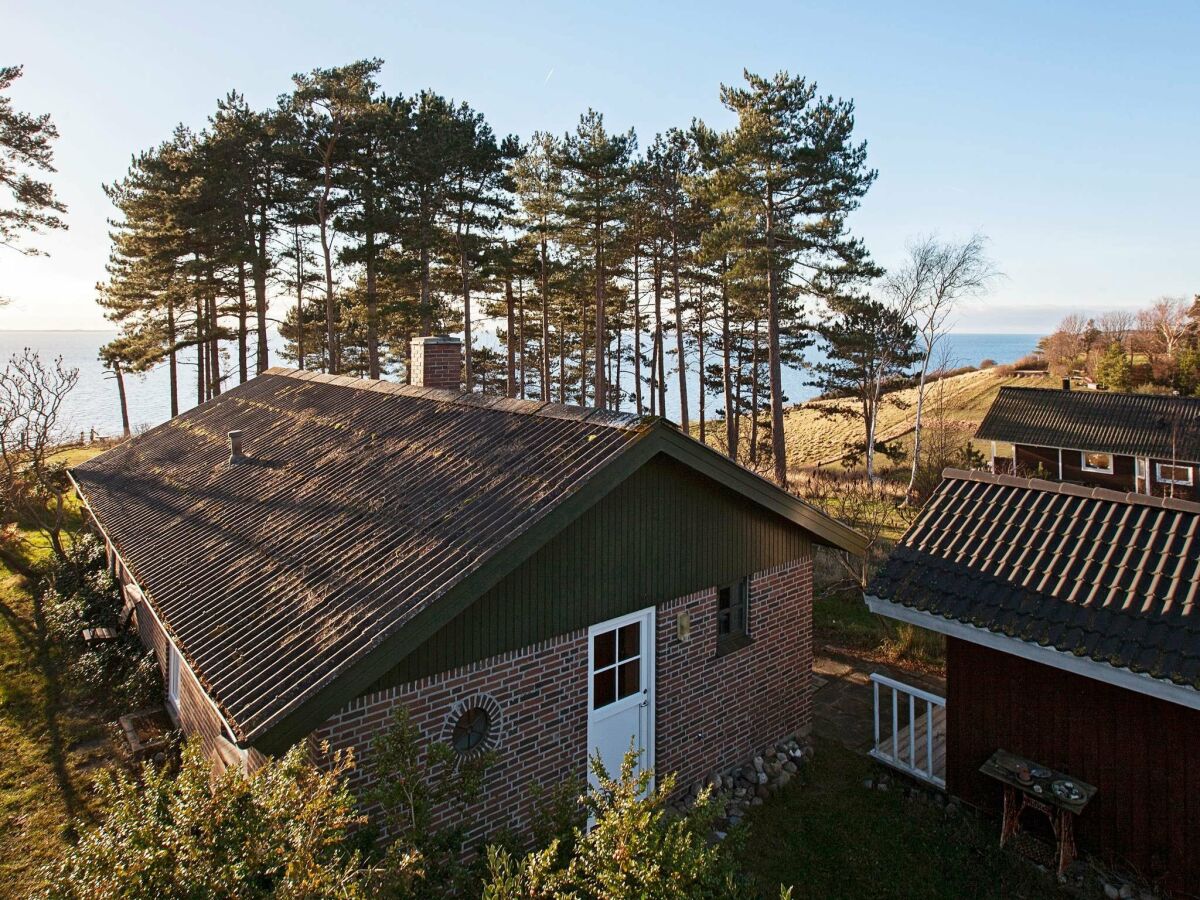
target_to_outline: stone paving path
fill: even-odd
[[[871,749],[873,742],[873,691],[869,677],[872,672],[878,672],[903,683],[945,696],[945,678],[912,672],[896,667],[838,652],[828,651],[815,659],[813,668],[815,677],[814,708],[814,732],[821,737],[836,741],[850,749],[864,753]]]

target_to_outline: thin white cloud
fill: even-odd
[[[554,73],[554,68],[552,67],[548,72],[544,80],[544,84],[548,83],[550,79]]]

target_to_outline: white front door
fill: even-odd
[[[624,755],[632,745],[640,752],[638,771],[653,767],[654,687],[654,639],[655,609],[651,608],[589,627],[588,751],[589,757],[588,779],[590,784],[596,784],[590,765],[590,757],[598,752],[611,777],[618,777]]]

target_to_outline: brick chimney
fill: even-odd
[[[462,372],[463,366],[462,343],[458,338],[441,335],[437,336],[424,336],[413,338],[411,342],[411,354],[410,381],[412,385],[418,386],[456,390],[462,390]]]

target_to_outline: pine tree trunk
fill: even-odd
[[[657,391],[658,415],[665,417],[665,354],[662,312],[662,261],[660,249],[656,246],[654,260],[654,282],[655,332],[655,357],[654,364],[656,368],[655,383]]]
[[[210,378],[211,382],[210,397],[215,397],[221,393],[221,379],[218,320],[215,292],[208,297],[208,314],[210,326],[210,340],[207,348],[210,356]]]
[[[248,310],[246,286],[246,273],[244,260],[239,259],[238,264],[238,353],[239,383],[244,383],[248,378],[248,341],[247,324]]]
[[[297,289],[296,304],[297,336],[297,363],[300,370],[305,370],[305,338],[306,326],[303,301],[304,278],[303,257],[303,249],[300,237],[299,226],[294,226],[294,248],[296,256],[296,285]]]
[[[619,413],[622,408],[622,398],[621,381],[623,373],[623,329],[618,328],[616,334],[615,371],[615,376],[613,371],[614,365],[614,354],[609,354],[607,368],[607,385],[615,386],[615,390],[609,389],[613,394],[613,408]]]
[[[268,215],[264,209],[261,217],[254,271],[254,278],[257,336],[256,374],[262,374],[269,366],[267,311],[268,239]]]
[[[786,490],[788,486],[781,375],[780,332],[780,310],[777,266],[775,258],[775,239],[773,230],[774,202],[773,192],[768,188],[766,227],[768,288],[768,358],[770,385],[772,449],[775,481]]]
[[[540,244],[540,289],[541,311],[541,364],[542,400],[549,402],[551,398],[550,363],[549,326],[549,309],[547,259],[547,241],[543,231]]]
[[[633,358],[635,385],[635,402],[637,415],[642,416],[643,408],[641,364],[641,325],[640,302],[640,257],[639,248],[635,242],[634,255],[633,306],[634,314]]]
[[[759,459],[759,441],[758,437],[759,423],[759,398],[760,368],[759,364],[760,354],[760,319],[756,316],[754,321],[753,332],[753,340],[751,354],[751,399],[750,403],[751,411],[749,458],[752,465],[757,466]]]
[[[731,364],[731,338],[729,301],[725,267],[722,263],[721,281],[722,319],[722,370],[723,392],[725,407],[727,456],[733,460],[737,460],[738,428],[738,420],[734,397]]]
[[[559,404],[566,404],[566,357],[565,342],[566,328],[565,317],[565,303],[564,308],[560,308],[558,333],[557,337],[559,372],[558,382]]]
[[[698,319],[697,336],[698,358],[698,414],[699,428],[698,433],[699,439],[702,443],[706,443],[706,393],[704,380],[705,376],[705,330],[704,297],[702,291],[698,298],[698,308],[697,313]]]
[[[465,248],[460,237],[459,259],[461,286],[464,314],[464,369],[465,389],[469,391],[473,390],[472,329],[472,314],[468,262]]]
[[[674,314],[676,329],[676,342],[678,362],[678,376],[680,396],[680,422],[682,430],[685,434],[690,434],[690,415],[687,386],[687,369],[685,355],[685,337],[684,333],[677,237],[672,231],[672,274],[674,297]]]
[[[129,437],[131,432],[126,393],[122,368],[119,360],[114,360],[113,364],[113,368],[118,390],[121,415],[123,427],[123,437]]]
[[[208,357],[204,344],[204,314],[201,297],[197,288],[195,298],[195,305],[196,327],[195,342],[197,373],[197,405],[203,404],[206,400],[208,380],[207,375]]]
[[[526,313],[524,297],[524,277],[518,283],[519,323],[518,321],[519,334],[519,397],[523,400],[527,398],[527,384],[526,361],[527,354],[526,331]]]
[[[333,283],[331,248],[328,236],[326,199],[328,187],[320,202],[319,215],[319,225],[324,264],[326,296],[325,301],[326,349],[326,370],[331,374],[338,374],[336,322],[336,312]]]
[[[420,253],[421,277],[421,326],[423,335],[429,335],[432,331],[431,267],[429,248],[422,246]]]
[[[517,396],[516,349],[516,317],[515,302],[511,271],[507,271],[505,277],[506,325],[507,331],[507,348],[506,363],[507,375],[506,396],[512,398]]]
[[[374,231],[368,225],[365,237],[366,251],[365,267],[366,273],[368,375],[371,379],[379,379],[381,375],[379,348],[379,331],[377,286]],[[369,208],[367,219],[368,223],[374,216],[373,208]]]
[[[167,307],[167,318],[168,360],[170,391],[170,401],[171,417],[173,418],[179,414],[178,371],[177,366],[177,340],[174,301],[168,294]]]
[[[588,316],[587,299],[584,295],[581,299],[580,313],[581,313],[579,385],[579,406],[587,406],[587,384],[588,364],[587,360],[588,338],[586,331]]]
[[[600,409],[607,409],[607,390],[605,364],[606,348],[606,311],[605,307],[602,241],[602,227],[597,222],[597,229],[595,253],[595,281],[594,292],[595,314],[595,373],[594,380],[595,406]],[[580,401],[586,403],[585,399]]]

